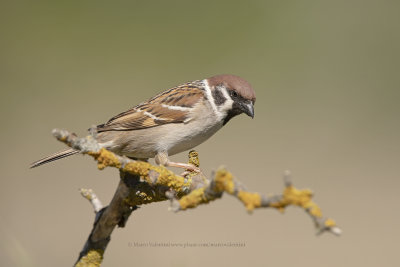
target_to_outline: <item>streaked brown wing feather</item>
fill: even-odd
[[[187,83],[163,92],[154,97],[153,98],[111,118],[107,123],[97,126],[98,132],[111,131],[115,131],[136,130],[148,128],[170,123],[183,123],[187,118],[190,110],[181,110],[171,109],[166,106],[175,106],[189,108],[196,104],[203,96],[203,91],[197,84],[191,83]]]

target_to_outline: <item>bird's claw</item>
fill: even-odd
[[[180,174],[184,177],[190,174],[197,174],[195,175],[202,173],[200,168],[195,166],[191,164],[187,164],[189,165],[186,167],[184,172]]]

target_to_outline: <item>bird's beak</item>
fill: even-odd
[[[252,102],[248,103],[247,103],[242,106],[243,110],[243,112],[252,118],[254,118],[254,106]]]

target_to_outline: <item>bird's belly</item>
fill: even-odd
[[[164,137],[170,140],[170,145],[166,149],[169,155],[173,155],[184,151],[189,150],[199,145],[205,141],[217,132],[222,126],[218,124],[205,130],[198,131],[194,130],[186,132],[185,131],[181,132],[176,132],[170,136]]]
[[[223,126],[222,122],[217,120],[212,116],[205,116],[209,114],[203,114],[202,119],[198,119],[184,123],[173,123],[162,125],[156,127],[138,130],[128,131],[113,131],[101,133],[98,135],[99,142],[108,145],[103,146],[117,154],[138,158],[154,158],[160,152],[166,151],[170,156],[193,148],[205,141],[218,131]]]

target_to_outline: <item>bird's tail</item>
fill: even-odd
[[[80,152],[79,150],[72,149],[70,148],[56,153],[48,156],[44,158],[34,162],[30,165],[30,168],[34,168],[47,163],[60,159],[76,154]]]

